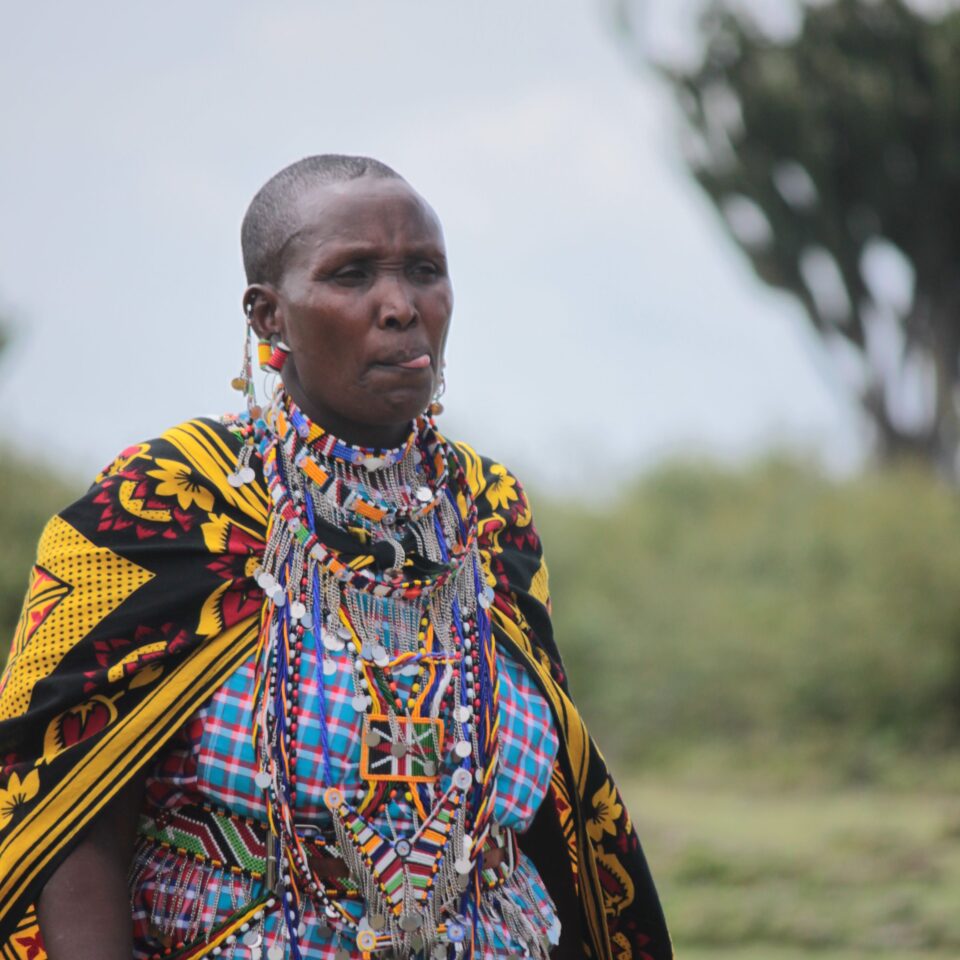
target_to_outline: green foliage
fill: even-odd
[[[706,53],[693,69],[662,68],[688,124],[690,170],[718,210],[761,279],[797,297],[831,352],[843,343],[863,371],[852,383],[886,454],[917,453],[935,462],[946,475],[957,478],[960,426],[954,394],[960,378],[960,291],[954,278],[960,245],[956,224],[960,215],[960,11],[956,7],[925,16],[904,0],[838,0],[804,6],[799,34],[776,43],[755,26],[746,10],[714,1],[702,27]],[[915,279],[902,304],[871,281],[865,266],[870,257],[892,249],[904,256]],[[918,371],[928,391],[929,411],[909,414],[904,400]]]
[[[35,559],[37,541],[46,521],[83,491],[83,485],[58,475],[52,468],[18,457],[8,448],[3,450],[0,468],[0,541],[3,545],[0,555],[0,638],[0,663],[5,661],[7,643],[12,636],[19,614],[31,567]]]
[[[960,680],[960,504],[948,488],[924,472],[908,470],[831,482],[810,466],[773,460],[740,473],[694,464],[668,466],[642,479],[626,494],[587,511],[580,504],[540,503],[536,514],[549,561],[557,636],[577,701],[607,752],[624,761],[649,761],[717,744],[768,757],[788,745],[817,762],[842,763],[852,776],[871,776],[871,767],[887,753],[947,747],[957,735]]]

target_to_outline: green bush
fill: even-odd
[[[774,460],[737,473],[711,465],[676,464],[639,479],[626,493],[588,511],[581,503],[540,502],[535,512],[550,566],[556,630],[577,701],[608,752],[627,761],[647,760],[683,747],[719,743],[770,752],[787,744],[817,740],[849,760],[878,749],[937,749],[951,744],[957,732],[960,681],[960,506],[954,493],[925,472],[905,470],[833,482],[809,465]]]

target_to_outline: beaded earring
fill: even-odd
[[[441,398],[444,394],[446,389],[445,374],[445,363],[441,369],[440,378],[430,403],[428,406],[427,411],[430,416],[438,416],[444,412],[444,406],[441,401]]]
[[[231,384],[232,388],[240,392],[244,397],[247,408],[255,420],[260,414],[260,409],[257,403],[255,384],[253,379],[251,342],[252,332],[249,319],[252,314],[252,305],[247,305],[247,322],[244,339],[243,359],[240,373],[232,379]]]
[[[257,349],[260,368],[267,372],[280,372],[289,356],[290,348],[282,340],[276,339],[275,341],[259,339]]]

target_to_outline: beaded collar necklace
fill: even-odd
[[[280,898],[290,955],[300,959],[299,937],[306,897],[313,899],[338,938],[343,955],[356,948],[367,956],[386,948],[399,958],[466,939],[476,922],[480,896],[481,849],[491,822],[498,757],[496,656],[488,610],[493,595],[482,574],[478,550],[476,508],[458,458],[427,415],[417,420],[406,442],[394,450],[370,450],[347,445],[320,430],[280,391],[260,418],[240,420],[245,442],[232,483],[249,482],[253,455],[260,455],[272,505],[262,566],[254,575],[265,594],[255,672],[255,736],[260,768],[255,781],[266,793]],[[328,898],[311,865],[297,822],[296,756],[302,650],[312,642],[317,652],[321,751],[328,808],[339,854],[364,897],[366,912],[359,922],[336,900]],[[361,792],[348,798],[333,778],[323,679],[348,665],[357,691],[351,702],[362,725]],[[370,821],[389,795],[402,791],[412,810],[416,829],[412,836],[385,835]],[[331,524],[362,532],[367,544],[350,560],[325,535]],[[375,546],[386,541],[396,544],[393,566],[378,570]],[[439,572],[416,577],[420,559]],[[399,544],[401,536],[417,548],[412,557]]]

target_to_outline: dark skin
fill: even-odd
[[[245,292],[244,305],[256,334],[263,338],[278,337],[292,349],[282,374],[287,392],[312,420],[347,442],[374,447],[398,446],[409,433],[410,422],[426,408],[438,382],[453,300],[441,227],[433,209],[403,180],[362,177],[345,183],[318,186],[302,196],[295,209],[300,226],[285,247],[283,275],[276,284],[254,283]]]
[[[380,448],[398,446],[408,434],[411,421],[427,407],[439,381],[453,300],[442,230],[434,211],[404,180],[366,178],[316,187],[302,196],[295,206],[297,228],[284,247],[283,274],[276,283],[254,283],[244,292],[243,306],[258,337],[280,339],[292,349],[282,374],[286,391],[311,419],[346,442]],[[39,900],[39,919],[50,960],[129,960],[133,949],[127,880],[144,792],[143,776],[126,787],[92,823],[85,837],[50,878]],[[581,952],[566,941],[553,955],[564,960],[579,957]]]

